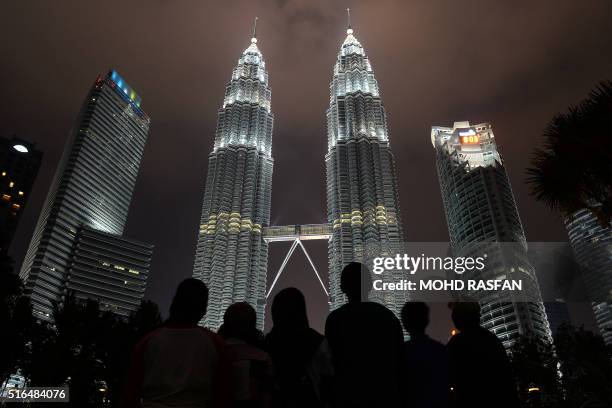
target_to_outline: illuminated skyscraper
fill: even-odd
[[[0,137],[0,255],[6,254],[15,232],[21,215],[30,196],[30,192],[38,172],[43,154],[35,148],[33,144],[24,140],[13,137],[9,139]]]
[[[327,218],[334,229],[328,245],[330,301],[333,310],[344,303],[345,298],[340,289],[340,274],[343,266],[352,261],[364,261],[369,253],[390,253],[396,251],[403,238],[393,155],[390,146],[385,111],[371,64],[362,46],[355,36],[349,22],[347,34],[338,54],[330,87],[330,106],[327,112],[328,151],[326,155],[327,191]],[[381,291],[371,295],[373,299],[388,306],[398,313],[405,300],[404,294],[398,291]]]
[[[466,294],[481,304],[481,324],[497,335],[507,348],[513,344],[518,335],[533,335],[550,342],[550,331],[535,272],[527,257],[527,244],[508,176],[497,148],[491,125],[487,123],[472,126],[467,122],[456,122],[452,128],[432,127],[431,140],[436,152],[436,158],[440,187],[449,231],[451,248],[454,256],[482,256],[486,253],[488,257],[486,261],[487,268],[478,276],[465,276],[474,279],[520,279],[523,283],[523,289],[518,300],[514,295],[501,296],[496,292],[488,294],[484,291]]]
[[[215,142],[209,160],[195,260],[193,276],[205,282],[209,289],[208,310],[203,322],[205,326],[216,330],[221,325],[226,308],[234,302],[247,301],[257,310],[258,327],[262,329],[264,316],[268,244],[262,239],[262,227],[269,225],[273,160],[271,153],[272,145],[273,115],[271,111],[271,95],[265,63],[254,32],[250,45],[241,55],[226,89],[224,101],[219,111]]]
[[[606,344],[612,345],[612,225],[604,226],[593,213],[586,209],[582,209],[577,211],[565,220],[565,224],[573,251],[583,277],[588,296],[591,302],[597,324]]]
[[[26,282],[26,291],[30,294],[35,316],[45,319],[50,318],[53,303],[61,301],[67,290],[78,231],[82,226],[105,233],[121,236],[123,232],[151,120],[140,108],[140,98],[114,70],[104,77],[98,77],[85,100],[76,125],[72,131],[57,169],[24,260],[20,275]]]

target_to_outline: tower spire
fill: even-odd
[[[351,23],[350,8],[348,8],[346,9],[347,13],[347,34],[352,34],[353,32],[353,28],[352,30]]]
[[[256,43],[257,41],[256,33],[257,23],[258,18],[257,15],[254,19],[253,32],[251,40],[252,43]]]

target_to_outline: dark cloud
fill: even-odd
[[[507,165],[528,238],[533,241],[565,240],[561,220],[532,199],[523,178],[530,154],[550,116],[581,99],[598,80],[609,78],[612,71],[612,3],[604,1],[408,1],[332,1],[314,0],[236,1],[62,1],[3,2],[0,6],[0,92],[0,132],[34,140],[45,153],[43,166],[12,252],[21,259],[64,143],[85,95],[96,76],[114,66],[143,97],[143,106],[153,121],[126,233],[130,236],[155,243],[156,249],[147,296],[167,307],[173,287],[191,271],[208,155],[212,146],[217,114],[231,70],[249,39],[254,15],[259,17],[258,36],[270,73],[275,121],[273,154],[275,158],[272,217],[276,224],[321,222],[326,218],[324,158],[326,147],[325,111],[329,102],[329,80],[346,25],[345,7],[351,7],[353,27],[372,60],[388,113],[391,141],[397,162],[401,204],[407,239],[418,241],[445,241],[447,237],[429,133],[430,125],[452,125],[453,120],[491,121]],[[320,328],[327,306],[302,255],[293,260],[280,284],[300,286],[309,293],[312,322]],[[435,334],[442,339],[448,329],[447,310],[437,308]],[[316,261],[325,274],[327,264],[325,244],[311,243]],[[270,276],[278,267],[286,250],[280,245],[271,249]]]

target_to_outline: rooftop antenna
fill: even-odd
[[[350,8],[348,8],[346,9],[347,13],[347,18],[348,22],[347,29],[347,34],[352,34],[353,32],[351,25],[350,10]]]
[[[258,17],[255,17],[254,21],[253,30],[253,34],[251,40],[252,43],[256,43],[257,41],[256,33],[257,23]]]

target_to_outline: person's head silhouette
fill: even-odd
[[[289,287],[278,292],[274,298],[271,311],[274,328],[308,328],[309,326],[307,315],[305,298],[300,290],[293,287]]]
[[[226,338],[237,338],[247,342],[252,341],[257,331],[256,326],[256,312],[252,306],[245,302],[237,302],[228,307],[224,315],[224,322],[220,331],[220,333]]]
[[[422,302],[408,302],[402,307],[401,316],[402,322],[407,332],[412,336],[416,336],[425,334],[425,330],[429,323],[429,309],[426,303]]]
[[[460,331],[469,330],[480,326],[480,305],[476,302],[454,302],[449,305],[452,310],[451,317],[456,328]]]
[[[356,303],[364,301],[367,301],[370,290],[372,286],[372,282],[370,274],[366,267],[362,264],[357,262],[351,262],[344,267],[341,274],[341,290],[347,297],[349,303]]]
[[[208,287],[201,281],[194,278],[187,278],[181,282],[178,286],[170,307],[170,314],[169,321],[180,324],[195,325],[200,321],[205,314],[207,309],[208,295]]]

